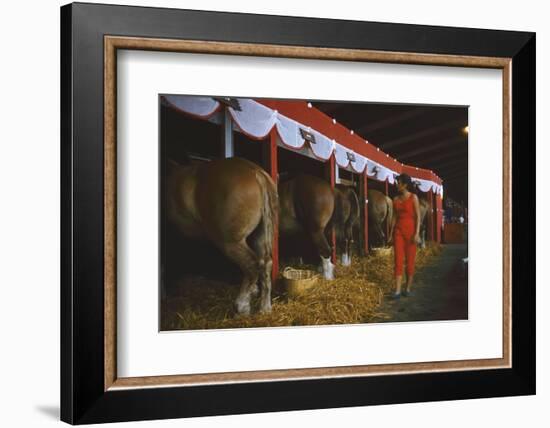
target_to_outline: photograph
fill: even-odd
[[[258,98],[228,95],[159,94],[159,313],[160,331],[341,325],[373,323],[468,320],[468,106]]]
[[[266,14],[78,3],[60,8],[61,166],[60,419],[75,424],[131,421],[447,401],[536,394],[534,250],[535,236],[535,34],[503,24],[500,30],[458,22],[413,22],[365,15],[345,18]]]

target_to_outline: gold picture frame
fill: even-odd
[[[511,232],[510,228],[511,210],[511,166],[510,159],[511,141],[511,58],[461,56],[457,55],[438,55],[398,52],[382,52],[361,50],[255,44],[109,36],[104,37],[105,54],[104,68],[105,78],[105,158],[105,262],[105,389],[148,387],[303,379],[312,378],[326,378],[415,373],[460,370],[509,368],[511,364]],[[196,53],[218,55],[243,55],[288,58],[372,62],[488,68],[502,69],[503,121],[503,274],[503,358],[485,359],[413,363],[255,371],[220,373],[118,378],[116,374],[116,131],[116,53],[118,49]]]

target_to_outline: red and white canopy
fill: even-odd
[[[342,168],[350,169],[359,174],[366,172],[368,176],[380,181],[388,181],[393,184],[397,175],[407,173],[424,193],[430,190],[443,197],[443,188],[441,179],[431,171],[402,164],[340,124],[306,102],[285,100],[258,100],[238,98],[239,109],[228,106],[228,110],[237,130],[256,140],[264,140],[275,126],[281,143],[290,149],[299,150],[308,143],[314,156],[322,161],[327,161],[334,154],[337,165]],[[171,107],[192,116],[217,123],[221,122],[219,114],[222,104],[214,98],[195,96],[165,95],[162,101]],[[310,143],[303,138],[301,130],[305,130],[314,136],[315,144]]]

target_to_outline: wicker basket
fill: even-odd
[[[287,266],[282,273],[282,282],[284,290],[289,297],[295,297],[303,294],[317,283],[319,276],[318,274],[311,270],[295,269]]]
[[[375,255],[382,256],[387,256],[391,255],[393,248],[392,246],[387,246],[389,247],[375,247],[371,248],[371,252]]]

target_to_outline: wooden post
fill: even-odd
[[[362,195],[363,199],[364,219],[364,252],[367,256],[369,252],[368,223],[368,178],[366,169],[362,176],[363,180],[362,181],[362,188],[363,190]]]
[[[234,152],[233,129],[232,120],[231,116],[226,107],[222,111],[222,139],[223,157],[228,158],[234,157]]]
[[[436,212],[437,212],[432,190],[431,189],[428,191],[429,211],[427,214],[427,240],[434,241],[434,230],[436,222],[435,217]]]
[[[331,187],[334,191],[336,183],[336,169],[335,154],[333,153],[328,161],[328,175],[330,182]],[[332,258],[332,263],[336,263],[336,234],[334,225],[332,225],[330,233],[330,244],[332,248],[332,253],[331,260]]]
[[[276,186],[278,186],[278,167],[277,136],[277,132],[274,126],[269,135],[269,139],[267,142],[263,142],[262,151],[264,168],[270,175]],[[279,270],[279,232],[278,223],[274,225],[274,229],[272,251],[272,280],[274,281],[278,278]]]

